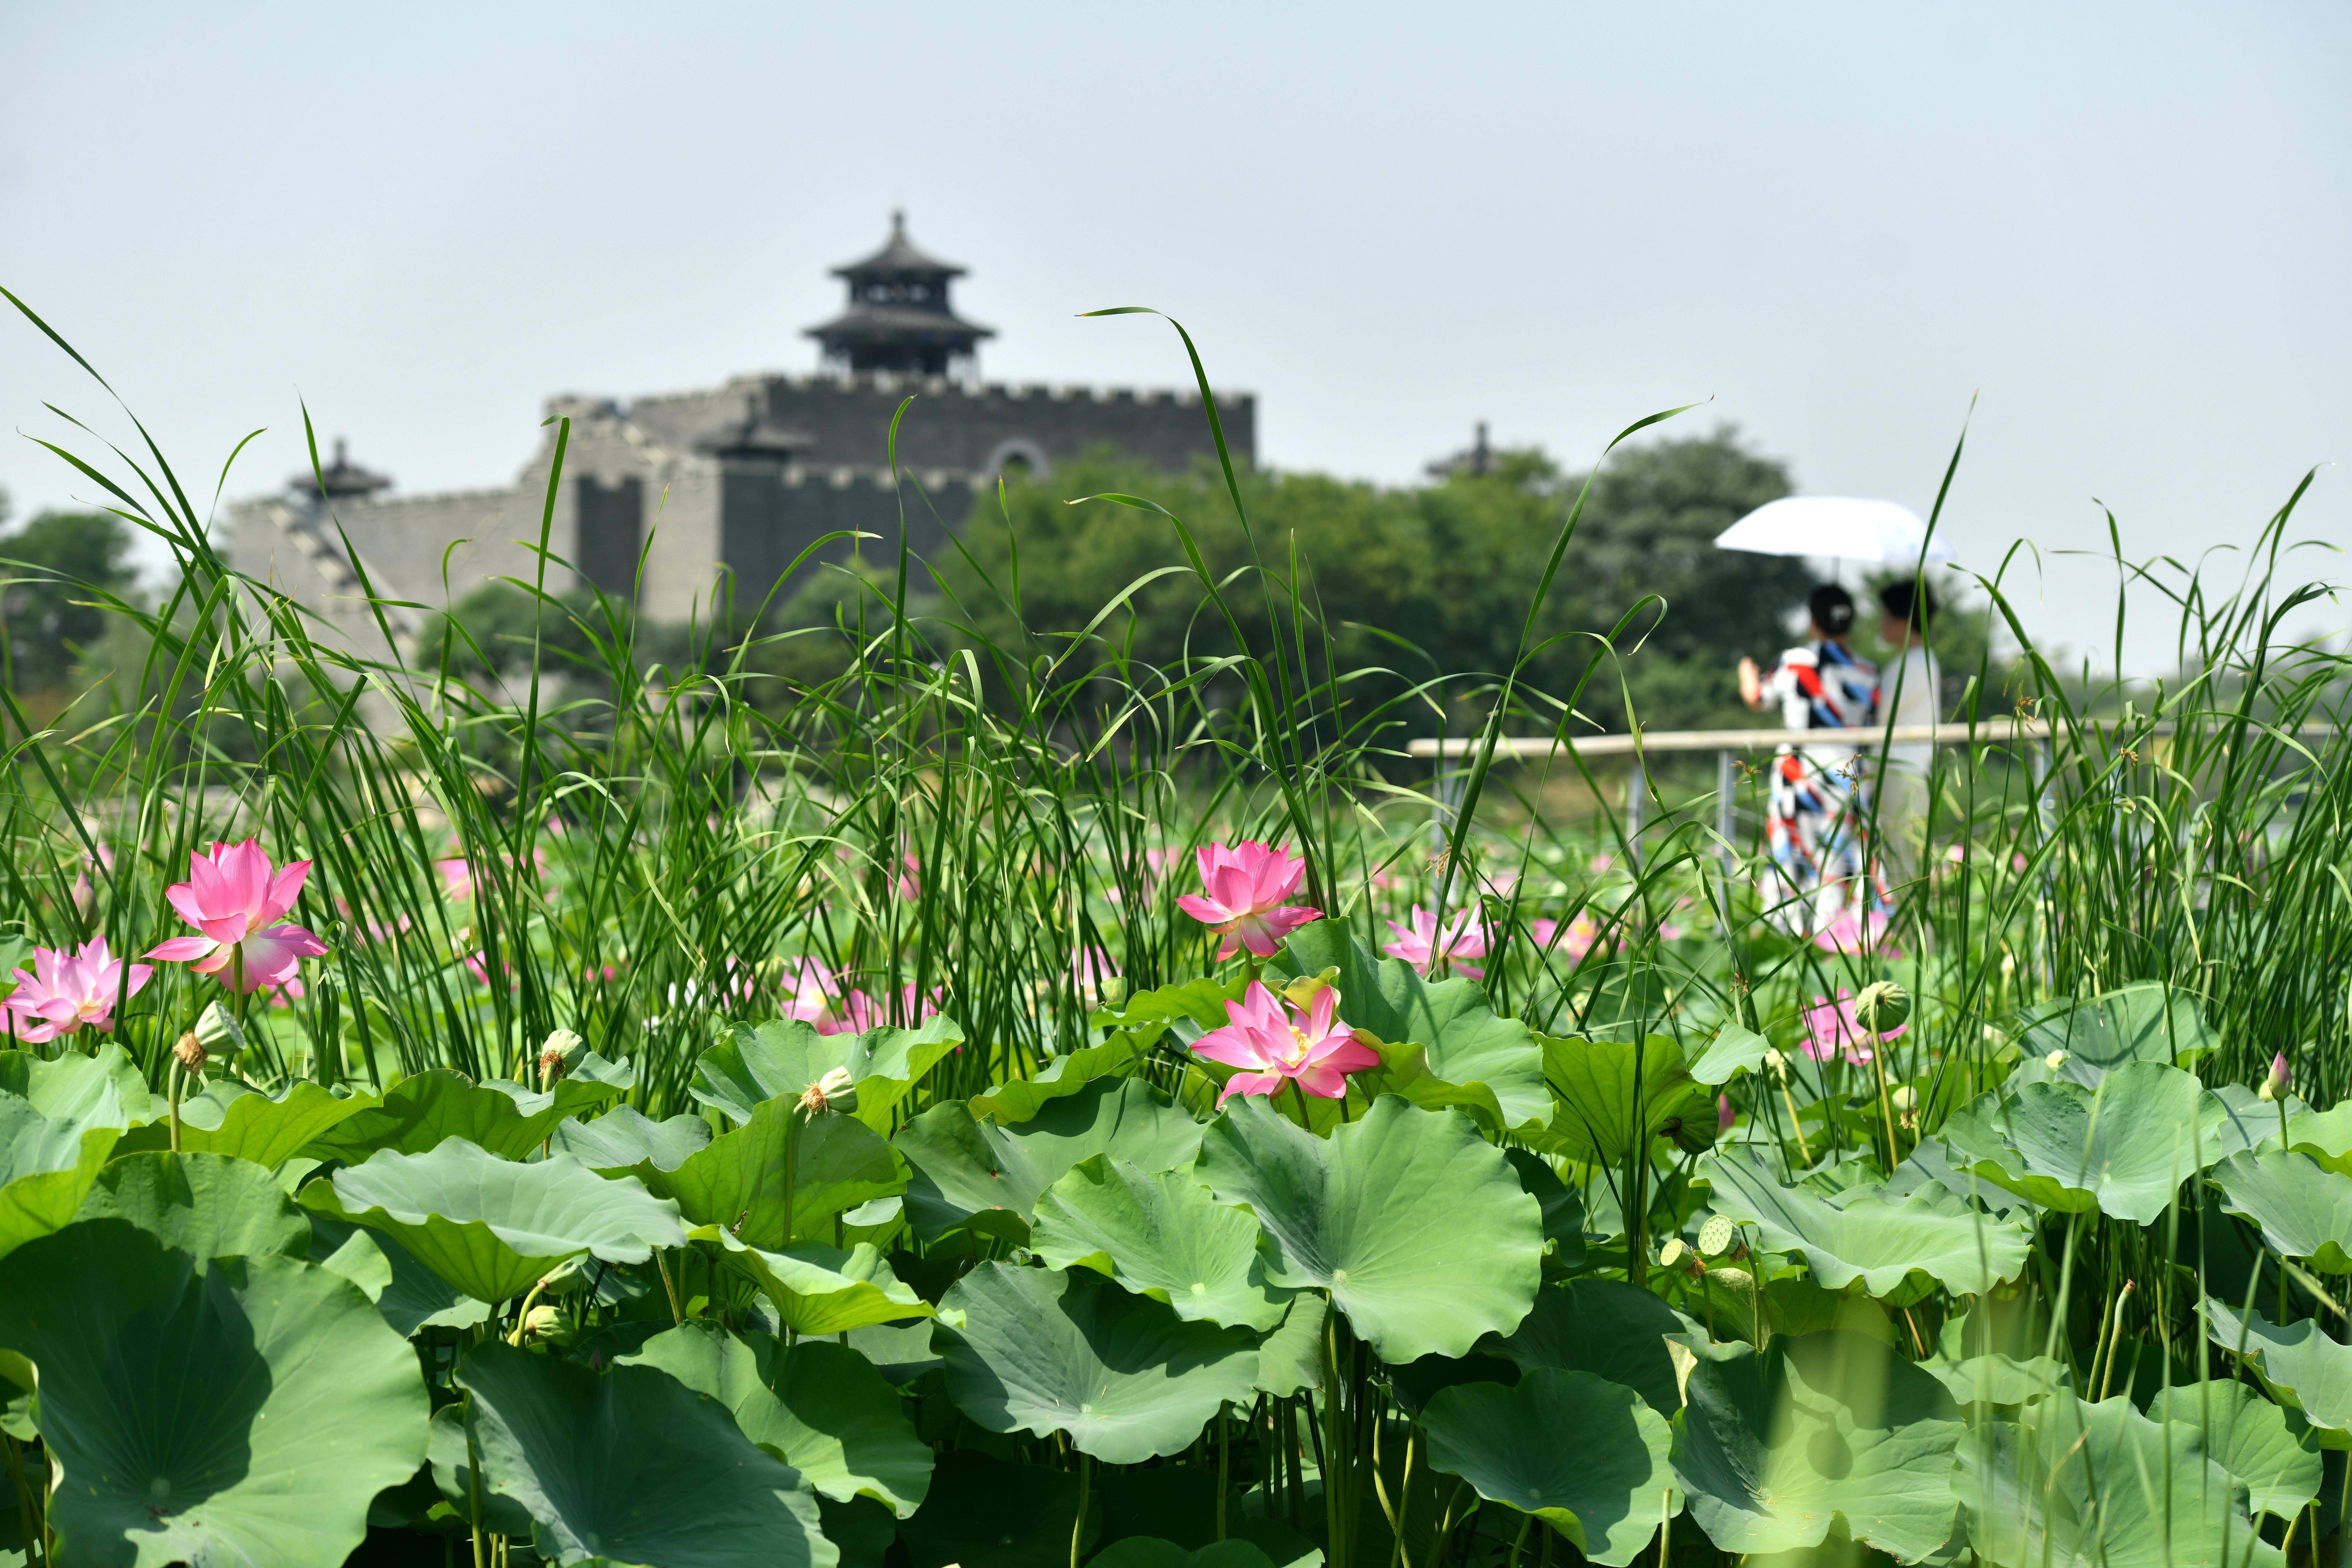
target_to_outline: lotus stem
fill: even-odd
[[[1534,1514],[1525,1514],[1518,1531],[1515,1534],[1507,1562],[1507,1568],[1517,1568],[1525,1539],[1534,1521]]]
[[[1079,1483],[1076,1512],[1070,1546],[1070,1568],[1079,1568],[1084,1525],[1089,1502],[1090,1480],[1090,1457],[1080,1449],[1078,1468]]]
[[[1216,1416],[1218,1452],[1218,1475],[1215,1510],[1215,1541],[1222,1542],[1226,1539],[1227,1494],[1229,1484],[1229,1451],[1227,1413],[1225,1403],[1221,1401]]]

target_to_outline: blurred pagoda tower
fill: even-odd
[[[893,211],[890,235],[880,251],[832,271],[847,282],[847,308],[837,317],[806,331],[819,341],[826,362],[856,374],[873,371],[940,376],[973,362],[979,339],[994,335],[992,330],[958,318],[950,302],[950,282],[967,269],[924,254],[908,239],[903,211]]]

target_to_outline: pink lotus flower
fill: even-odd
[[[138,994],[152,974],[151,964],[131,963],[127,992],[123,992],[123,963],[110,954],[103,937],[93,937],[76,953],[35,947],[33,973],[14,970],[15,987],[4,1005],[16,1016],[16,1031],[19,1042],[42,1044],[88,1026],[104,1034],[112,1032],[111,1010],[121,991],[125,996]]]
[[[191,881],[168,887],[165,897],[184,918],[204,934],[167,940],[143,956],[171,962],[190,962],[195,973],[219,975],[224,985],[237,986],[236,958],[241,958],[243,992],[284,984],[294,977],[299,958],[321,956],[328,951],[315,934],[295,924],[276,922],[292,907],[312,864],[303,859],[277,870],[254,838],[234,845],[215,842],[208,854],[192,854]]]
[[[1874,1058],[1869,1037],[1856,1020],[1853,994],[1843,986],[1837,990],[1835,1000],[1816,995],[1815,1005],[1802,1013],[1810,1038],[1803,1048],[1811,1059],[1825,1062],[1834,1059],[1842,1048],[1847,1062],[1856,1065],[1867,1064]],[[1880,1039],[1892,1039],[1907,1030],[1907,1023],[1885,1033]]]
[[[1434,914],[1416,903],[1412,909],[1409,927],[1391,920],[1386,921],[1397,938],[1381,949],[1388,955],[1403,960],[1426,975],[1440,960],[1453,960],[1453,968],[1474,978],[1484,978],[1485,969],[1459,961],[1485,956],[1490,950],[1492,931],[1472,909],[1459,910],[1441,937]]]
[[[1572,965],[1580,963],[1601,937],[1601,927],[1589,910],[1580,911],[1562,929],[1561,922],[1549,918],[1538,918],[1530,922],[1530,934],[1541,949],[1548,952],[1554,950],[1556,937],[1559,950],[1564,952]]]
[[[1816,946],[1824,951],[1848,954],[1883,953],[1893,958],[1904,955],[1886,935],[1890,923],[1885,914],[1874,909],[1861,916],[1851,907],[1812,936]]]
[[[1337,1020],[1338,992],[1327,985],[1318,990],[1305,1013],[1287,1007],[1262,984],[1254,982],[1242,1001],[1225,1003],[1229,1024],[1202,1036],[1191,1047],[1200,1057],[1242,1069],[1227,1080],[1219,1097],[1219,1106],[1235,1094],[1276,1094],[1286,1081],[1318,1098],[1338,1099],[1345,1094],[1347,1074],[1380,1065],[1379,1052],[1357,1040],[1352,1030]]]
[[[1294,930],[1322,916],[1318,909],[1284,904],[1302,885],[1306,862],[1254,840],[1233,846],[1202,846],[1197,852],[1197,865],[1208,896],[1183,895],[1175,900],[1180,909],[1224,937],[1216,957],[1230,959],[1242,945],[1259,957],[1271,957]]]
[[[783,1010],[783,1016],[821,1026],[831,1019],[831,998],[838,986],[838,976],[825,962],[814,956],[803,956],[785,978],[789,988]]]

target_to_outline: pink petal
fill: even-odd
[[[1309,1063],[1304,1065],[1294,1073],[1293,1079],[1306,1093],[1323,1099],[1340,1099],[1346,1093],[1346,1078],[1342,1072],[1325,1064]]]
[[[1255,1095],[1271,1095],[1278,1091],[1286,1079],[1281,1072],[1241,1072],[1229,1079],[1221,1092],[1217,1102],[1220,1108],[1235,1094]]]
[[[1232,917],[1224,907],[1207,899],[1188,894],[1180,896],[1174,900],[1181,910],[1207,925],[1215,926],[1223,924]]]
[[[213,938],[203,936],[185,936],[168,940],[147,952],[143,957],[168,962],[184,962],[200,959],[215,952],[219,945]]]
[[[201,927],[207,916],[206,910],[199,900],[191,882],[170,885],[165,891],[166,900],[188,924]]]
[[[294,904],[313,864],[308,859],[290,863],[283,868],[270,883],[267,893],[254,917],[257,924],[266,924],[278,921]]]
[[[1227,1026],[1204,1034],[1192,1043],[1191,1049],[1197,1056],[1232,1067],[1252,1069],[1264,1068],[1268,1060],[1252,1037],[1237,1026]]]

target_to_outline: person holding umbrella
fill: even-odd
[[[1785,650],[1769,674],[1747,657],[1737,667],[1742,700],[1752,710],[1780,707],[1787,728],[1807,737],[1778,748],[1769,775],[1768,848],[1785,896],[1783,920],[1802,935],[1815,935],[1839,929],[1863,930],[1869,906],[1881,904],[1868,839],[1868,804],[1861,751],[1879,719],[1879,676],[1875,665],[1854,653],[1849,644],[1856,607],[1846,589],[1832,584],[1815,588],[1808,602],[1811,636],[1809,643]]]
[[[1870,793],[1864,780],[1871,730],[1882,721],[1880,679],[1874,667],[1853,654],[1847,641],[1854,618],[1853,600],[1843,588],[1825,584],[1810,600],[1813,636],[1807,647],[1788,650],[1768,676],[1744,658],[1739,669],[1742,696],[1752,709],[1780,703],[1789,728],[1807,735],[1778,749],[1771,775],[1768,842],[1775,875],[1787,892],[1785,923],[1824,941],[1861,942],[1891,911],[1868,832]],[[1924,518],[1896,501],[1863,498],[1786,497],[1757,509],[1715,538],[1717,547],[1786,556],[1855,561],[1916,578],[1927,566],[1951,562],[1954,552]]]

